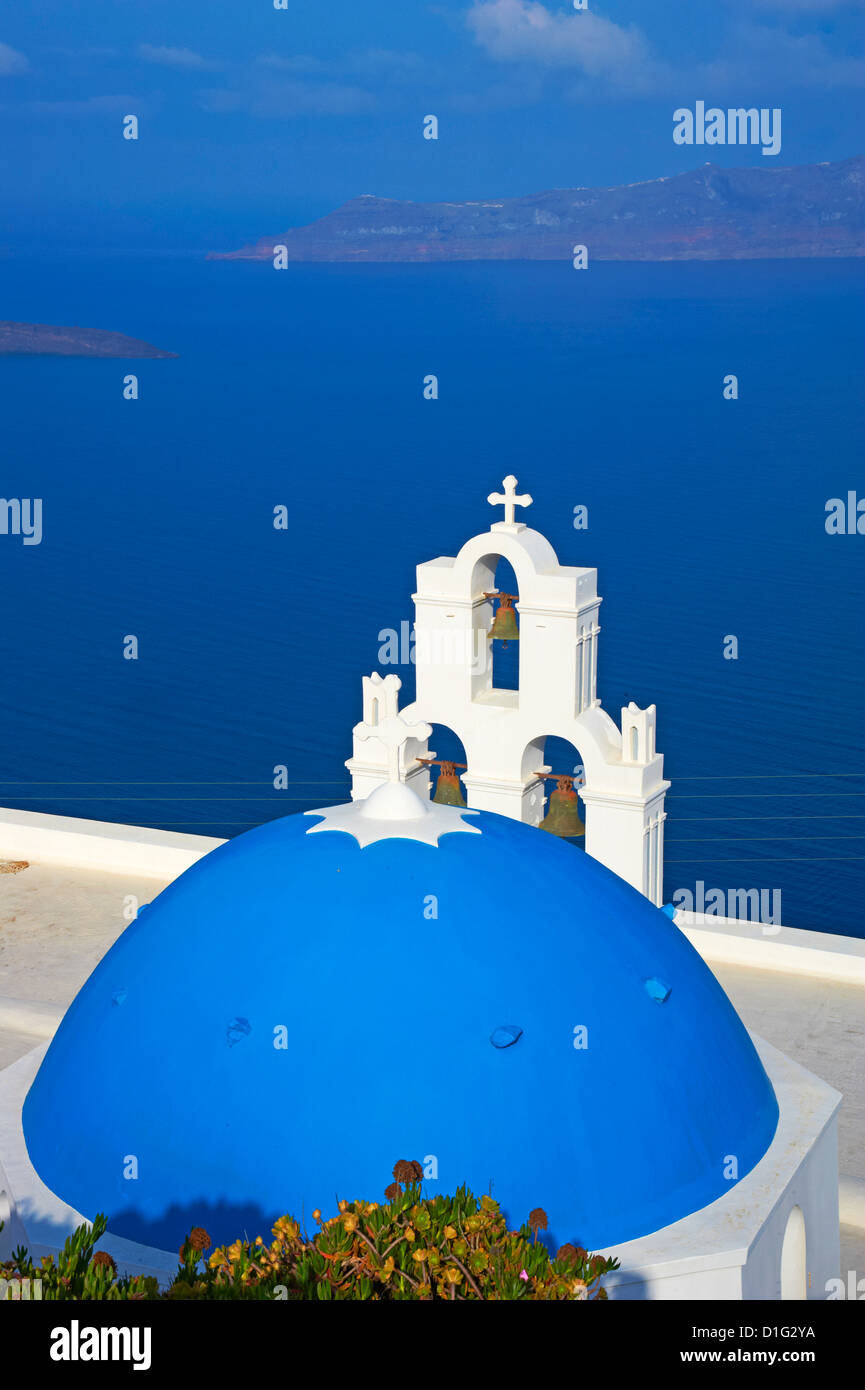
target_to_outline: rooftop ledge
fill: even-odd
[[[865,987],[865,940],[851,937],[801,929],[769,926],[756,922],[681,912],[676,913],[676,923],[704,958],[712,962],[806,975],[813,979],[836,980]]]
[[[218,838],[162,831],[156,829],[0,808],[0,860],[19,860],[79,868],[92,868],[114,873],[126,872],[163,879],[175,878],[204,855],[225,842]]]

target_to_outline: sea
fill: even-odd
[[[411,621],[416,564],[456,550],[497,517],[485,500],[510,472],[535,499],[527,519],[550,538],[562,563],[597,567],[602,602],[598,694],[614,718],[629,701],[658,707],[658,742],[672,786],[667,798],[665,895],[764,890],[786,925],[862,937],[865,851],[865,535],[827,533],[827,502],[865,494],[862,460],[865,260],[631,264],[509,263],[290,266],[210,261],[201,253],[55,252],[0,258],[5,319],[117,330],[179,354],[171,361],[0,357],[3,440],[0,494],[43,501],[42,543],[0,534],[2,613],[0,806],[230,837],[272,818],[348,799],[352,725],[361,718],[361,675],[395,672],[412,699],[410,643],[383,666],[386,637]],[[579,766],[579,750],[549,745],[547,762]],[[449,731],[436,730],[435,751],[459,758],[461,747]],[[425,399],[424,381],[434,374],[439,398]],[[737,377],[738,399],[724,399],[728,377]]]

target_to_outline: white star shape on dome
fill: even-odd
[[[401,751],[408,738],[425,739],[433,732],[427,723],[410,725],[396,713],[376,725],[359,726],[358,733],[361,738],[377,738],[387,750],[389,779],[360,801],[309,811],[303,814],[323,816],[322,821],[308,829],[307,834],[325,831],[344,831],[354,836],[361,848],[384,839],[409,839],[437,846],[442,835],[455,832],[481,834],[480,828],[466,823],[464,817],[478,813],[442,805],[422,799],[401,780]]]
[[[384,839],[410,839],[437,847],[441,836],[453,832],[481,834],[480,828],[467,823],[464,818],[478,812],[423,801],[414,791],[403,783],[387,782],[376,788],[365,800],[305,812],[304,814],[323,816],[323,821],[310,827],[307,834],[325,831],[344,831],[354,836],[361,848]]]

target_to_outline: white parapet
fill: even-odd
[[[846,985],[865,987],[865,940],[841,935],[678,911],[675,922],[707,962],[804,976],[812,980],[833,980]]]
[[[224,841],[216,838],[163,831],[154,829],[0,808],[0,858],[19,859],[166,879],[174,878]]]
[[[841,1096],[837,1091],[761,1039],[753,1037],[778,1099],[780,1115],[775,1137],[763,1159],[716,1202],[658,1232],[601,1252],[618,1258],[622,1267],[604,1280],[612,1299],[649,1300],[765,1300],[826,1299],[830,1281],[837,1279],[840,1264],[837,1119]]]

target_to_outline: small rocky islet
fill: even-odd
[[[0,355],[40,355],[108,358],[175,358],[178,354],[164,350],[144,341],[117,332],[73,326],[58,326],[7,321],[0,321]]]

